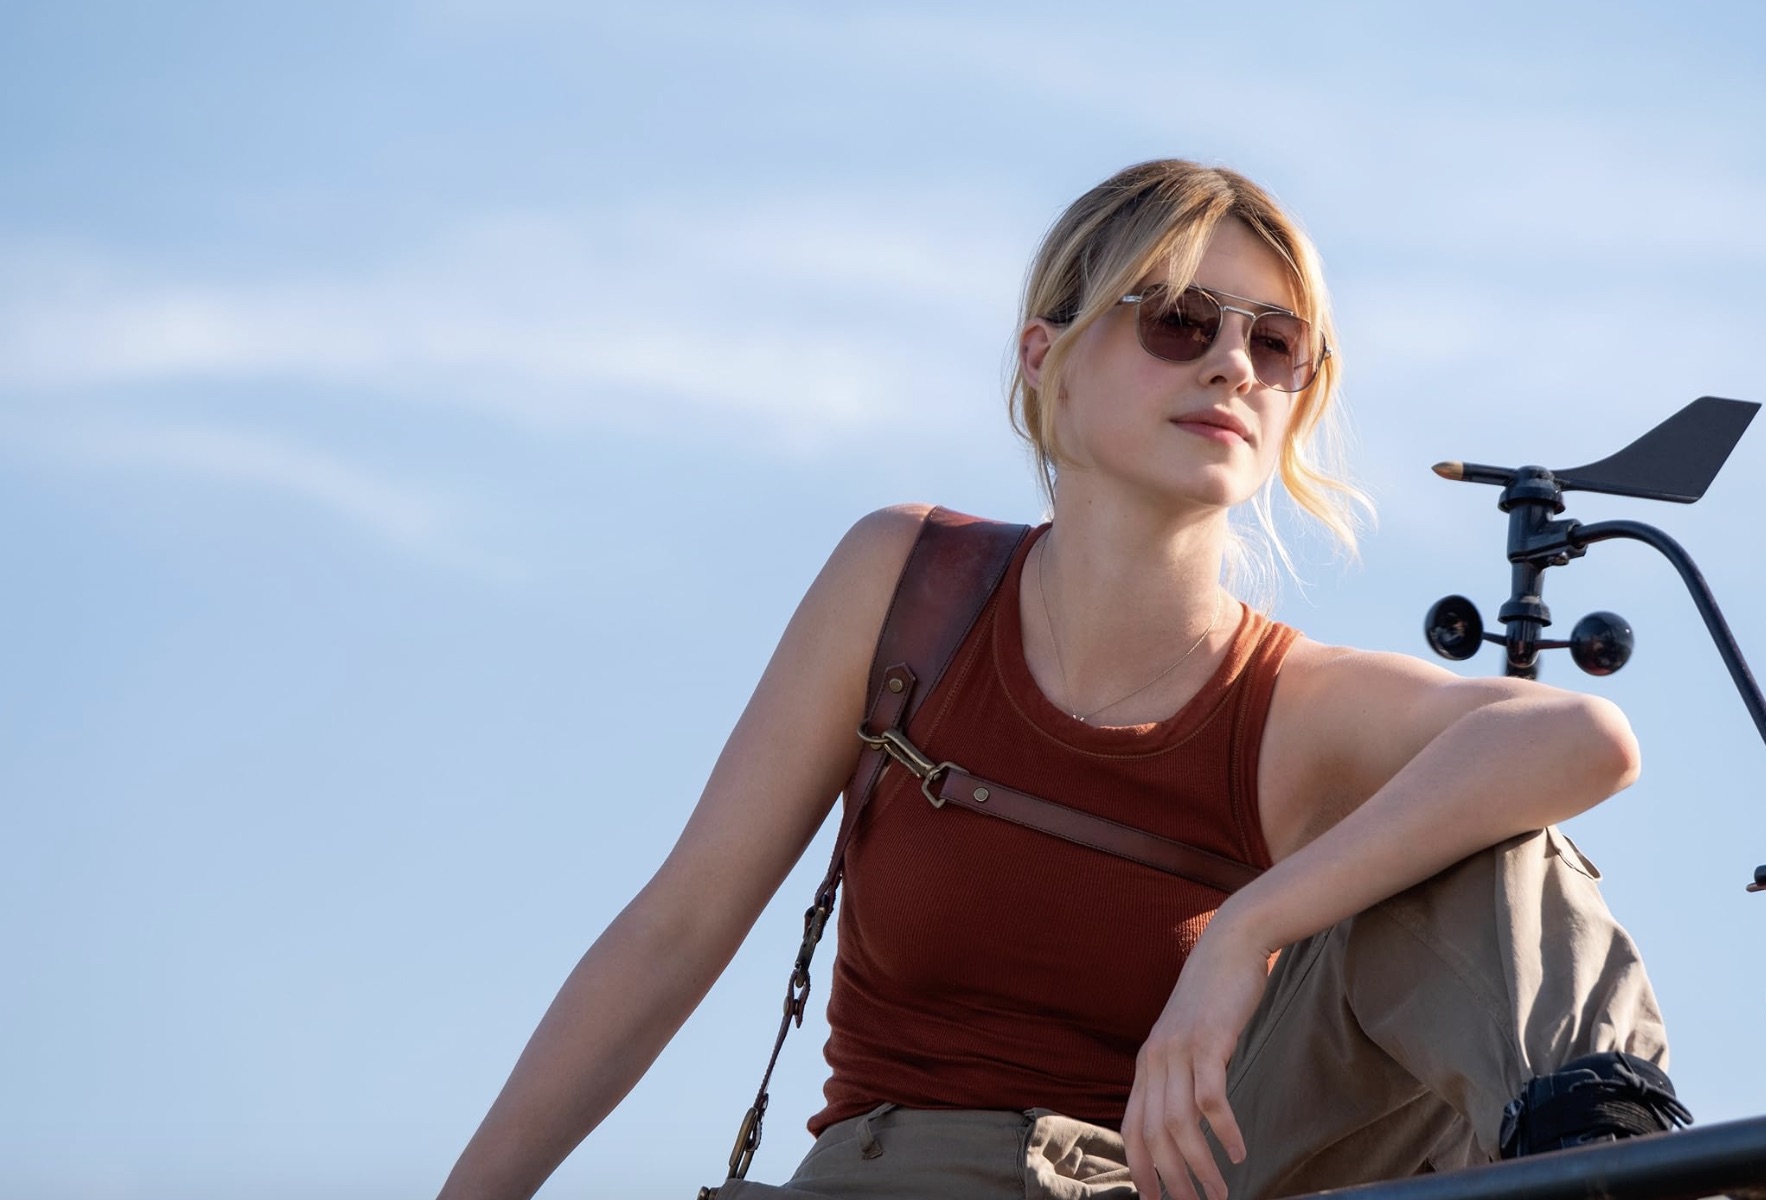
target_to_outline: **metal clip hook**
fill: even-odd
[[[862,725],[858,728],[858,737],[870,748],[883,751],[920,779],[925,779],[938,769],[936,764],[913,744],[899,729],[890,728],[877,735],[868,734]]]
[[[761,1102],[749,1109],[744,1118],[729,1162],[730,1178],[744,1179],[760,1140],[760,1129],[765,1107],[765,1097]]]
[[[934,792],[933,787],[946,771],[963,769],[952,761],[935,762],[909,740],[899,729],[891,728],[872,736],[860,725],[857,736],[870,748],[883,751],[920,780],[922,792],[934,808],[941,808],[946,800]]]

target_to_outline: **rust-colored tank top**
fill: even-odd
[[[911,1108],[1049,1109],[1093,1123],[1119,1127],[1133,1079],[1134,1057],[1169,996],[1186,957],[1224,897],[1219,891],[1102,852],[955,807],[933,810],[905,770],[890,766],[848,848],[828,1015],[826,1107],[808,1123],[812,1134],[887,1100]],[[1130,727],[1091,727],[1062,712],[1039,691],[1025,662],[1018,596],[1023,563],[1040,530],[1027,538],[946,673],[910,724],[910,737],[936,761],[951,759],[984,778],[1257,866],[1271,865],[1258,818],[1256,772],[1262,730],[1275,677],[1296,632],[1247,609],[1222,663],[1193,699],[1166,722]]]

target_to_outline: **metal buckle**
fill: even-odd
[[[924,778],[921,784],[921,791],[935,809],[944,807],[946,799],[932,791],[933,786],[946,771],[953,769],[962,770],[955,763],[947,761],[936,765],[933,772]]]

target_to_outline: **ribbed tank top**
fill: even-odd
[[[1093,1123],[1119,1127],[1133,1080],[1135,1055],[1168,998],[1190,950],[1225,896],[1211,888],[1036,831],[951,806],[933,810],[905,770],[889,766],[848,849],[828,1015],[826,1106],[808,1123],[812,1133],[889,1101],[911,1108],[1049,1109]],[[1198,693],[1167,721],[1137,726],[1093,727],[1060,710],[1041,693],[1024,661],[1019,589],[1025,558],[1046,525],[1027,537],[945,674],[909,725],[909,736],[936,761],[953,760],[981,777],[1257,866],[1271,865],[1258,818],[1256,771],[1262,731],[1276,674],[1297,632],[1246,608],[1224,659]]]

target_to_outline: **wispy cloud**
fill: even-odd
[[[412,555],[480,572],[508,573],[461,534],[460,506],[365,457],[339,458],[318,438],[265,430],[249,397],[260,391],[314,405],[333,395],[397,406],[432,405],[489,415],[511,432],[589,436],[604,428],[647,429],[672,438],[736,440],[764,454],[802,455],[892,436],[927,420],[947,429],[969,418],[995,420],[995,406],[972,400],[998,392],[997,364],[1014,305],[1017,251],[1005,237],[964,238],[905,209],[947,203],[948,198],[806,197],[733,209],[716,221],[661,203],[564,219],[526,215],[479,220],[387,250],[375,260],[248,275],[108,251],[104,246],[0,237],[0,414],[10,408],[9,441],[49,451],[53,461],[114,470],[157,470],[295,496]]]
[[[1016,270],[1011,253],[855,213],[789,206],[735,214],[720,225],[654,210],[637,217],[593,213],[578,227],[556,219],[517,218],[481,221],[373,264],[241,281],[107,258],[91,248],[0,247],[0,388],[86,389],[180,380],[270,378],[339,385],[484,409],[515,420],[542,423],[629,422],[633,396],[698,417],[720,416],[789,430],[798,437],[839,439],[874,427],[886,407],[943,390],[933,383],[953,324],[993,343],[1009,323]],[[924,335],[908,340],[877,316],[879,309]]]
[[[1587,42],[1587,13],[1516,8],[1539,36],[1520,43],[1502,33],[1505,22],[1380,7],[1380,37],[1357,35],[1335,8],[1283,13],[1281,39],[1328,62],[1326,84],[1317,71],[1261,72],[1251,87],[1244,73],[1268,48],[1227,11],[1187,14],[1184,31],[1153,34],[1131,16],[1105,25],[1075,22],[1068,7],[1018,6],[1009,18],[942,5],[838,8],[790,3],[583,6],[558,0],[454,0],[433,17],[465,38],[496,27],[564,29],[724,55],[738,47],[760,77],[771,63],[796,78],[806,63],[872,87],[913,87],[919,101],[961,108],[983,95],[1048,127],[1062,149],[1050,167],[1072,166],[1076,125],[1087,121],[1098,145],[1152,147],[1281,173],[1273,182],[1316,224],[1360,228],[1382,244],[1460,254],[1475,263],[1636,255],[1726,263],[1766,261],[1766,189],[1755,170],[1747,114],[1766,102],[1759,76],[1701,73],[1698,54],[1676,61],[1633,36],[1598,48],[1603,56],[1567,73],[1556,45]],[[1707,88],[1705,118],[1693,123],[1660,96],[1677,88],[1689,94]],[[1733,25],[1742,44],[1753,44],[1753,18],[1744,7],[1712,17],[1711,31]],[[1250,87],[1255,102],[1241,110],[1220,101]],[[798,105],[763,88],[751,104]],[[1665,40],[1682,24],[1669,15],[1659,20]],[[1412,85],[1401,107],[1390,98],[1407,79]],[[1444,37],[1457,38],[1456,54],[1441,56]]]
[[[27,428],[10,421],[8,443],[40,460],[46,455],[78,467],[170,472],[182,476],[221,481],[291,496],[332,514],[356,529],[429,562],[508,583],[520,574],[513,563],[470,546],[462,535],[463,515],[458,504],[424,488],[389,481],[384,474],[286,437],[200,424],[156,425],[141,422],[83,421],[77,425],[40,422]]]

